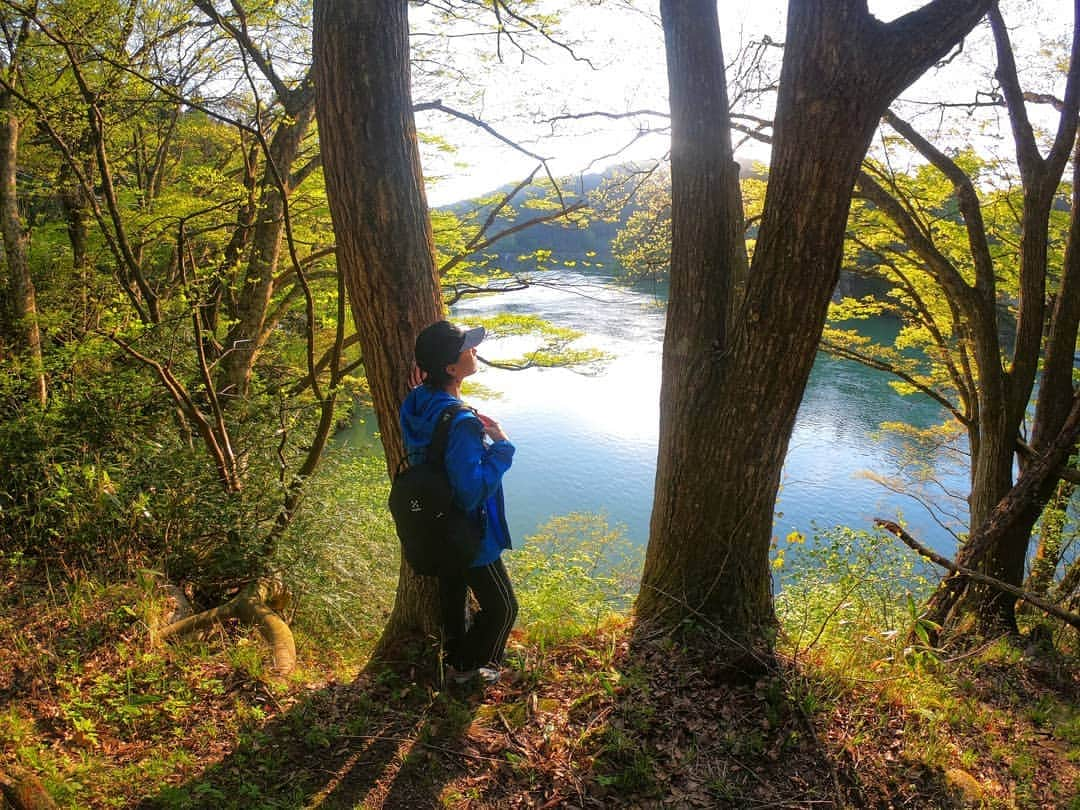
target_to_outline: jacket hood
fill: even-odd
[[[410,391],[401,408],[400,414],[404,440],[407,448],[412,449],[428,445],[431,441],[438,416],[448,406],[460,401],[447,392],[420,385]]]

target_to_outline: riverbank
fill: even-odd
[[[329,651],[298,632],[301,667],[285,681],[273,675],[258,637],[235,626],[175,647],[155,643],[150,628],[163,602],[146,581],[106,583],[87,576],[71,580],[5,559],[0,571],[0,773],[33,776],[60,806],[97,808],[506,807],[966,807],[1076,808],[1080,785],[1080,684],[1075,661],[1049,648],[1021,650],[999,641],[954,657],[903,643],[904,630],[849,623],[825,621],[812,644],[788,629],[776,660],[749,680],[733,684],[713,662],[662,640],[635,641],[626,615],[599,617],[592,629],[558,641],[531,624],[514,631],[505,680],[485,692],[439,689],[428,647],[409,651],[389,667],[368,668],[362,649]]]

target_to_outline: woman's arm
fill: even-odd
[[[483,440],[485,427],[478,419],[470,417],[456,422],[451,427],[445,462],[448,477],[459,506],[469,511],[476,509],[498,490],[503,475],[511,466],[515,447],[504,437],[485,447]]]

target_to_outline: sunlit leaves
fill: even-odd
[[[484,357],[495,367],[513,369],[567,367],[585,373],[596,371],[598,364],[609,357],[599,349],[572,345],[584,335],[580,331],[558,326],[536,315],[504,313],[492,317],[462,319],[470,325],[483,325],[488,333],[485,343],[501,339],[516,338],[512,345],[517,346],[524,342],[528,347],[517,356],[511,357],[498,356]]]

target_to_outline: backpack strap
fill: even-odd
[[[464,410],[473,410],[462,404],[456,403],[448,406],[441,412],[437,420],[432,440],[427,449],[426,461],[440,467],[445,467],[445,455],[448,443],[450,429],[457,414]]]

